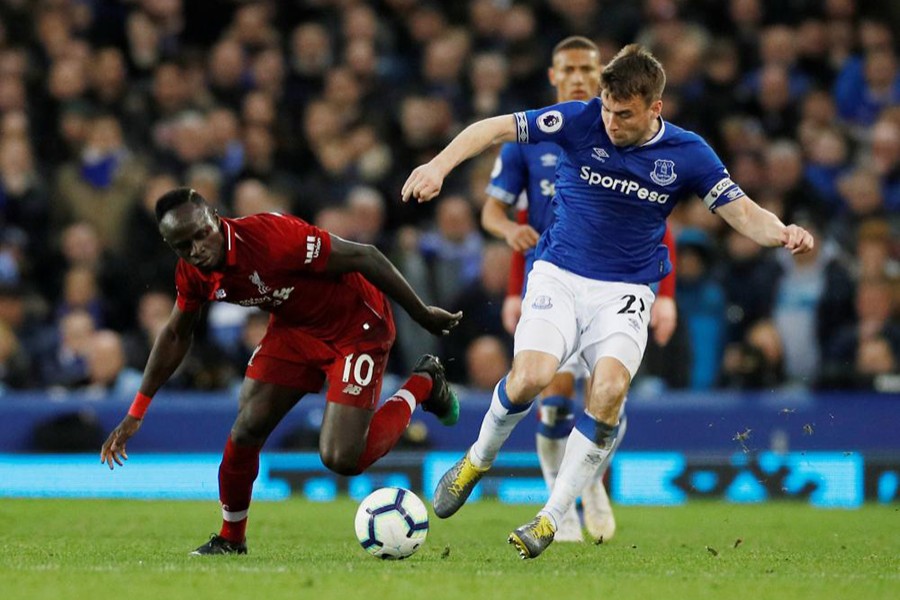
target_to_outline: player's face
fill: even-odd
[[[596,96],[598,92],[601,69],[598,52],[586,49],[569,49],[557,52],[553,59],[553,65],[549,71],[550,82],[557,90],[557,102],[563,102],[577,100],[586,101]]]
[[[655,132],[662,104],[661,99],[649,104],[640,96],[634,96],[626,100],[613,98],[605,90],[601,93],[602,109],[602,117],[606,131],[614,145],[621,147],[642,144],[651,138]]]
[[[219,219],[211,209],[188,202],[168,212],[163,219],[159,227],[161,235],[177,255],[190,264],[203,271],[212,271],[221,267],[225,260],[225,239],[220,227]]]

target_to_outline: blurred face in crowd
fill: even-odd
[[[557,102],[564,102],[576,100],[586,101],[596,96],[599,88],[601,66],[598,52],[590,49],[566,49],[556,53],[553,58],[553,64],[549,71],[549,78],[551,83],[557,90]]]
[[[180,258],[202,271],[211,271],[223,266],[225,259],[225,239],[221,230],[218,216],[206,205],[198,205],[191,202],[187,202],[167,212],[159,225],[159,230],[163,238],[176,254]]]
[[[90,378],[92,382],[107,385],[113,383],[125,365],[125,357],[121,339],[119,335],[112,331],[104,330],[94,334],[89,344],[87,356]]]

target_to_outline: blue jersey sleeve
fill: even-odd
[[[518,197],[526,188],[528,184],[528,177],[527,168],[520,148],[516,144],[508,143],[503,145],[492,170],[490,182],[485,191],[490,196],[510,205],[514,205]]]
[[[570,146],[573,141],[581,137],[586,129],[585,120],[592,120],[589,109],[590,104],[578,101],[570,101],[539,109],[515,113],[517,129],[517,143],[522,144],[533,144],[545,141],[553,142],[565,147]]]
[[[698,136],[698,146],[694,153],[694,176],[691,185],[692,191],[703,200],[710,211],[714,211],[719,207],[745,196],[745,192],[733,181],[723,163],[709,145]]]

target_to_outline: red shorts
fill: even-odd
[[[381,388],[390,350],[395,338],[395,327],[389,308],[385,319],[367,323],[368,329],[360,328],[359,335],[342,343],[326,343],[294,327],[280,325],[277,320],[271,319],[266,333],[250,360],[245,375],[255,380],[296,389],[304,393],[318,393],[328,381],[326,401],[374,410],[380,398]]]

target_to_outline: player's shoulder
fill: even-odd
[[[683,146],[687,149],[696,148],[707,148],[710,146],[703,137],[695,132],[681,127],[670,122],[666,121],[664,124],[665,130],[661,141],[669,145]]]
[[[233,219],[223,219],[238,231],[245,231],[260,232],[264,233],[291,227],[302,226],[309,225],[305,221],[293,215],[277,212],[266,212]]]

